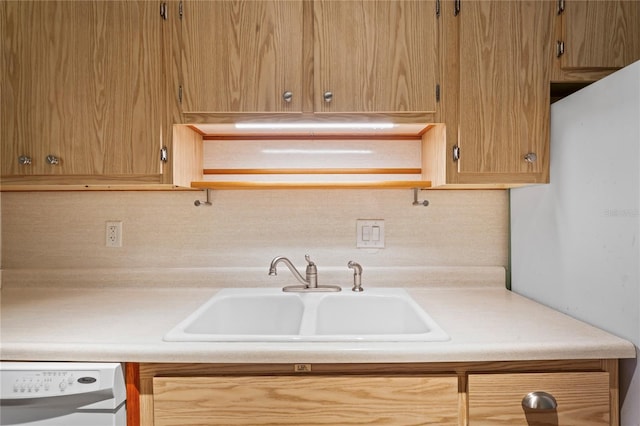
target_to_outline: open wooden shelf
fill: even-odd
[[[191,183],[191,187],[200,189],[237,190],[245,189],[249,190],[286,189],[406,189],[419,188],[423,189],[431,187],[431,182],[422,180],[420,181],[368,181],[358,182],[354,181],[348,182],[262,182],[240,181],[199,181]]]

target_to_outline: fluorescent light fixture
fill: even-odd
[[[328,122],[292,122],[286,123],[280,122],[260,123],[240,122],[235,124],[236,129],[251,130],[380,130],[391,129],[395,127],[394,123],[378,122],[346,122],[342,123]]]
[[[279,154],[312,155],[335,154],[339,155],[348,154],[371,154],[374,152],[371,150],[343,149],[263,149],[261,152],[265,154]]]

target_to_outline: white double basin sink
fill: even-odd
[[[425,342],[447,341],[449,337],[427,313],[417,304],[405,290],[398,288],[386,288],[368,289],[360,293],[345,291],[340,292],[286,293],[279,288],[228,288],[220,291],[166,334],[163,340],[171,342],[347,342],[351,341],[382,342],[398,342],[402,341]]]

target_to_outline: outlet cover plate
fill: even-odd
[[[105,237],[105,241],[106,247],[122,247],[122,221],[107,221],[105,230],[106,232]]]

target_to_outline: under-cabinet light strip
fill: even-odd
[[[370,122],[358,123],[354,122],[346,123],[324,123],[318,122],[280,123],[275,122],[269,123],[254,123],[240,122],[235,124],[235,128],[245,130],[315,130],[319,129],[328,130],[380,130],[391,129],[395,127],[394,123],[374,122]]]

